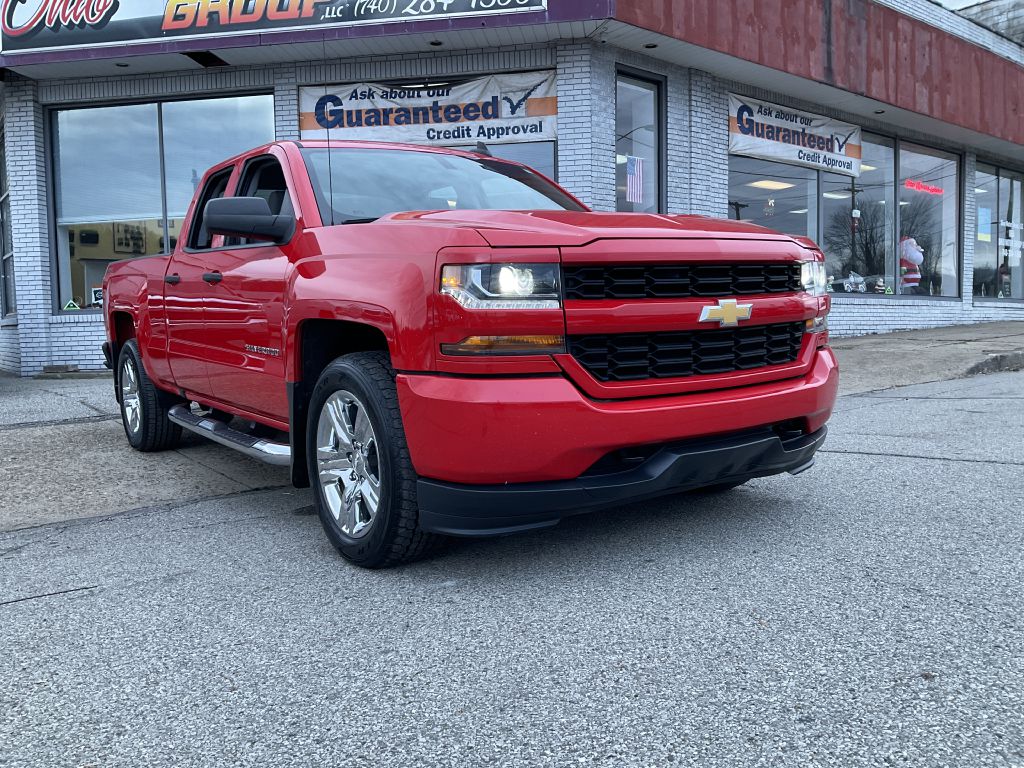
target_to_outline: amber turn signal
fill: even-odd
[[[562,354],[565,350],[564,336],[558,335],[516,335],[514,336],[471,336],[456,344],[441,344],[441,353],[449,355],[471,355],[475,354],[494,355]]]

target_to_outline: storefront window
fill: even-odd
[[[890,140],[864,138],[862,145],[861,176],[855,177],[826,173],[821,174],[822,230],[820,244],[826,256],[826,269],[833,291],[839,293],[894,294],[895,246],[894,202],[895,188],[894,148]]]
[[[660,88],[659,84],[619,74],[616,83],[616,205],[618,211],[657,213],[661,207],[661,170],[660,166],[661,144]]]
[[[898,280],[897,292],[908,295],[958,296],[958,164],[955,156],[934,150],[903,143],[900,148],[900,174],[898,187],[900,232]]]
[[[13,248],[11,225],[10,206],[4,132],[0,129],[0,317],[16,313],[16,303]]]
[[[1010,299],[1019,301],[1024,299],[1024,218],[1024,174],[980,166],[976,174],[975,189],[977,217],[977,239],[975,243],[974,295],[983,298]]]
[[[999,181],[997,169],[978,166],[975,179],[976,220],[977,220],[974,248],[973,292],[975,296],[990,298],[998,295],[1000,282],[997,278],[998,260]]]
[[[58,111],[54,123],[54,161],[60,308],[68,310],[101,308],[102,300],[102,278],[108,264],[116,260],[169,252],[173,247],[188,204],[203,172],[210,166],[230,156],[274,139],[272,96],[253,96],[221,99]]]
[[[729,162],[729,217],[790,234],[817,238],[817,172],[809,168],[732,155]]]
[[[159,253],[163,219],[160,180],[158,105],[150,104],[59,112],[56,119],[55,166],[56,175],[57,247],[60,260],[60,306],[68,309],[100,307],[103,275],[108,264],[115,260]]]
[[[959,296],[959,188],[958,161],[955,155],[875,136],[862,138],[861,172],[858,178],[799,166],[736,155],[729,156],[729,217],[789,234],[807,236],[818,242],[825,254],[830,291],[850,294]],[[992,223],[987,240],[979,227],[980,246],[991,243],[990,252],[980,248],[987,265],[976,277],[975,294],[998,295],[999,289],[992,281],[997,268],[1009,276],[1020,262],[1021,237],[1021,189],[1010,183],[1005,194],[1018,201],[1008,215],[1004,199],[994,200],[1003,188],[1003,179],[986,181],[980,170],[978,195],[984,186],[990,199],[986,206],[979,195],[979,226],[986,207],[996,221],[1004,221],[999,237]],[[1006,247],[997,266],[994,253],[995,244],[1015,234],[1018,239]],[[980,287],[983,280],[990,280],[990,287]],[[1007,227],[1007,216],[1016,216]]]

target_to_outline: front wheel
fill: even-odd
[[[328,537],[344,558],[361,567],[376,568],[407,562],[424,554],[439,538],[419,530],[416,491],[417,475],[413,469],[402,425],[394,376],[387,353],[361,352],[340,357],[327,366],[314,389],[308,409],[307,442],[308,471],[315,490],[318,514]]]
[[[130,445],[137,450],[144,452],[165,450],[177,446],[181,435],[181,427],[167,419],[170,396],[156,388],[145,371],[136,340],[129,340],[123,346],[119,355],[117,371],[122,421],[125,433]]]

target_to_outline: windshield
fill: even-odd
[[[462,156],[412,150],[345,148],[305,148],[303,154],[324,224],[365,223],[388,214],[407,211],[473,209],[508,210],[585,210],[562,191],[528,168],[499,160],[487,158],[470,159]]]

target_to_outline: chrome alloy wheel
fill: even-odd
[[[121,393],[122,405],[125,422],[130,432],[134,435],[140,432],[142,424],[142,408],[139,390],[139,378],[135,364],[129,357],[124,360],[121,371]]]
[[[369,533],[379,506],[382,482],[378,445],[365,405],[351,392],[340,390],[328,397],[321,410],[317,428],[317,465],[319,480],[327,507],[346,535],[353,538],[360,538]]]

